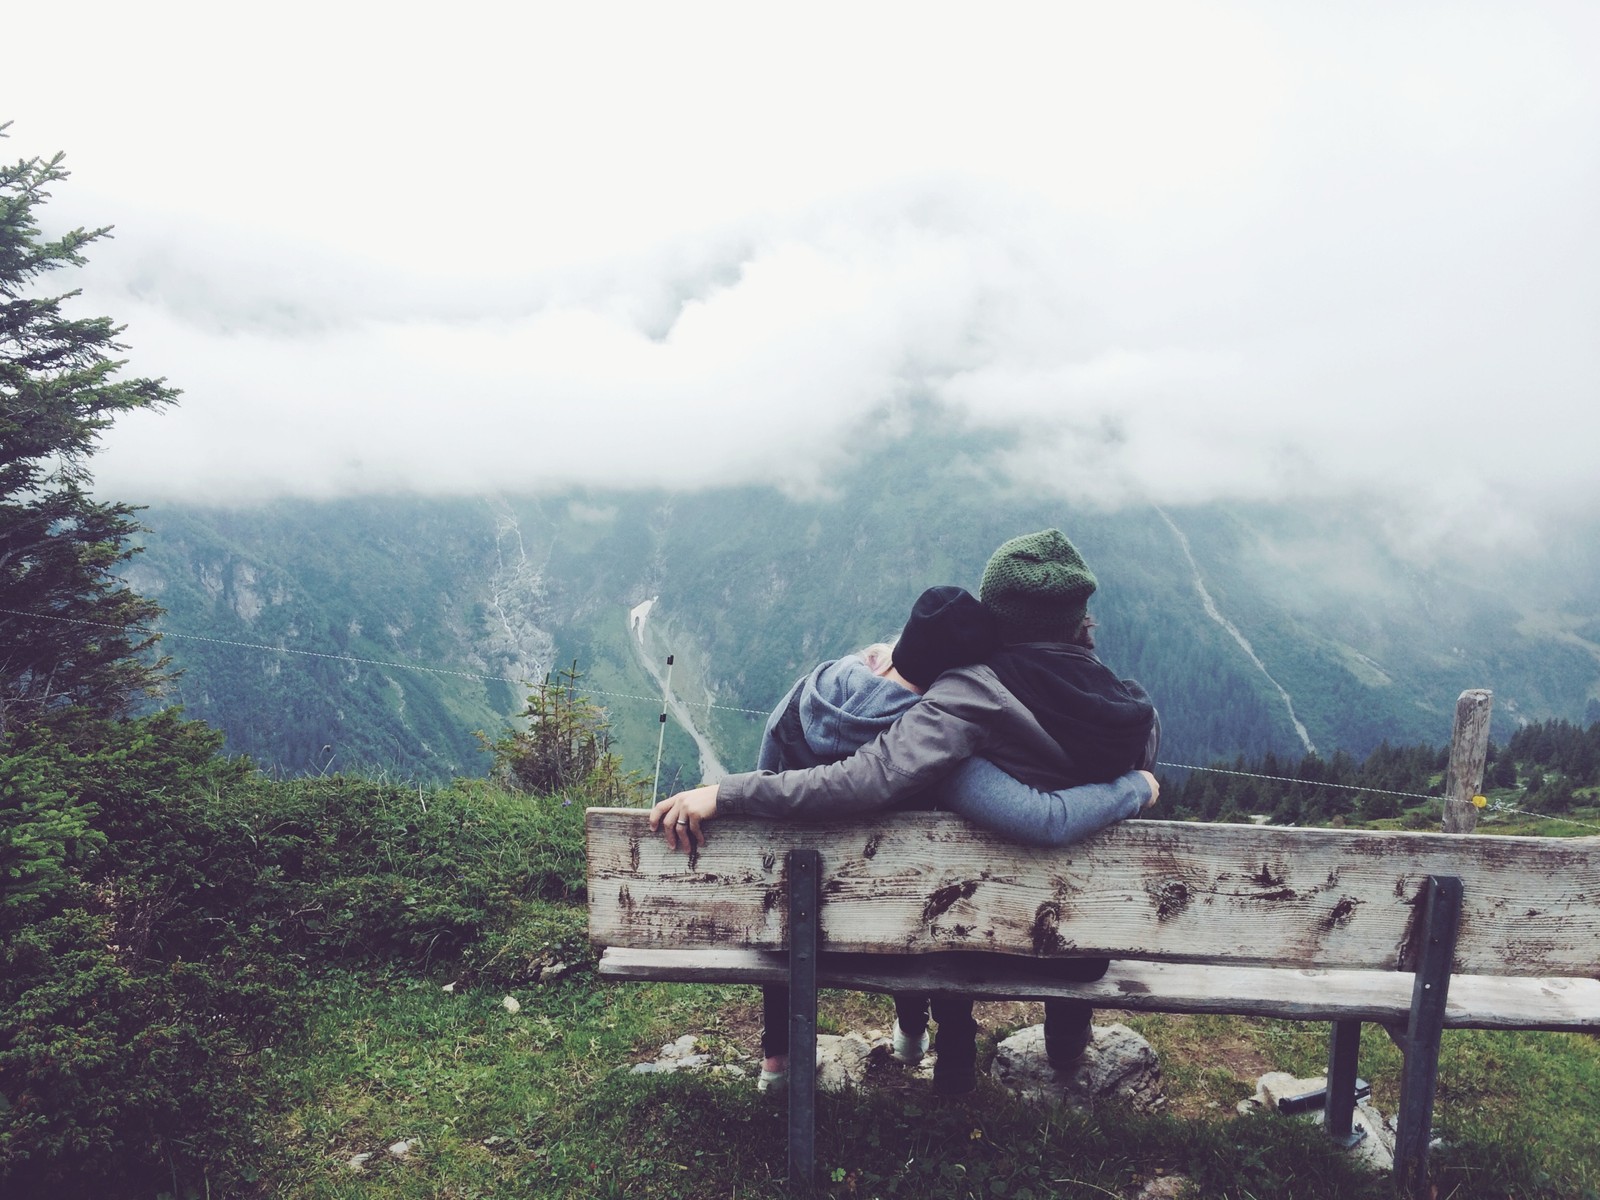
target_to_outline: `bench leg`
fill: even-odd
[[[790,968],[789,991],[788,1179],[791,1190],[807,1192],[815,1183],[815,1148],[817,964],[820,926],[820,853],[814,849],[794,849],[788,853],[789,929]]]
[[[1428,1187],[1428,1159],[1439,1055],[1452,962],[1462,903],[1463,885],[1458,877],[1429,876],[1425,887],[1420,926],[1421,942],[1417,961],[1412,1003],[1405,1039],[1395,1153],[1396,1188],[1402,1195],[1427,1196]]]
[[[1324,1101],[1324,1127],[1327,1134],[1347,1148],[1355,1145],[1364,1136],[1364,1132],[1353,1129],[1353,1115],[1356,1099],[1358,1057],[1362,1024],[1358,1019],[1333,1022],[1330,1038],[1326,1091]]]

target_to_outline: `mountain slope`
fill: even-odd
[[[184,672],[174,697],[225,732],[229,747],[283,772],[381,768],[426,777],[481,773],[486,763],[472,730],[496,731],[521,705],[529,682],[575,661],[610,712],[628,766],[654,771],[661,689],[642,659],[674,656],[673,690],[732,770],[752,761],[766,710],[810,663],[894,634],[920,589],[944,581],[976,588],[986,556],[1008,536],[1052,525],[1068,530],[1102,580],[1094,604],[1103,659],[1147,685],[1164,712],[1166,762],[1195,763],[1238,754],[1367,751],[1380,742],[1444,742],[1458,692],[1479,685],[1496,689],[1496,733],[1503,741],[1518,720],[1581,716],[1600,688],[1593,566],[1579,550],[1538,570],[1501,563],[1498,577],[1402,560],[1353,513],[1242,507],[1093,512],[1013,493],[986,473],[968,438],[889,444],[823,497],[796,499],[757,487],[678,494],[625,490],[454,500],[399,497],[228,509],[166,506],[149,510],[147,548],[130,572],[134,584],[167,607],[165,647]],[[674,719],[665,742],[663,786],[698,780],[701,753]],[[628,613],[653,598],[642,641]]]

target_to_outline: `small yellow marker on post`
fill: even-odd
[[[1475,795],[1472,799],[1472,804],[1477,808],[1482,809],[1486,807],[1488,802],[1487,798],[1482,795]]]

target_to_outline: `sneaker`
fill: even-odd
[[[893,1028],[893,1041],[891,1055],[894,1060],[909,1066],[914,1066],[921,1062],[929,1049],[931,1040],[929,1032],[925,1027],[918,1039],[914,1040],[906,1034],[897,1019]]]
[[[771,1056],[763,1060],[758,1080],[758,1091],[775,1096],[783,1096],[787,1093],[789,1059],[786,1053],[781,1055]],[[768,1063],[778,1064],[775,1070],[768,1067]]]
[[[788,1073],[787,1069],[780,1071],[770,1071],[763,1067],[758,1078],[758,1092],[777,1097],[785,1095],[787,1091],[788,1079]]]

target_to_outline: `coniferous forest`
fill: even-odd
[[[1442,778],[1449,756],[1449,746],[1391,746],[1384,742],[1361,760],[1340,752],[1325,760],[1311,754],[1295,760],[1270,753],[1250,760],[1242,756],[1192,772],[1164,787],[1161,802],[1171,818],[1234,822],[1262,817],[1274,824],[1317,825],[1402,822],[1402,828],[1437,828]],[[1518,729],[1504,747],[1490,743],[1483,783],[1487,816],[1560,818],[1593,801],[1600,786],[1600,722],[1586,728],[1558,719]]]

